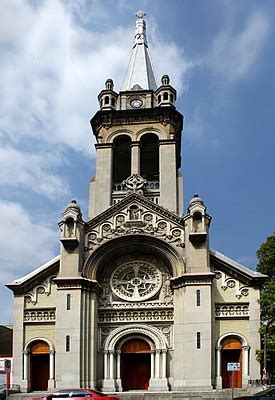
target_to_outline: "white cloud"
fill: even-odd
[[[12,292],[5,288],[4,285],[27,274],[32,270],[55,256],[59,233],[58,228],[54,230],[46,224],[44,219],[35,224],[25,209],[19,203],[0,201],[0,218],[1,222],[0,239],[0,285],[1,311],[1,323],[12,323]]]
[[[64,3],[58,0],[35,3],[21,0],[2,0],[0,4],[0,13],[3,19],[0,25],[0,35],[1,39],[0,55],[3,60],[0,66],[1,81],[0,90],[2,94],[0,104],[1,109],[0,128],[4,136],[14,143],[19,143],[31,137],[42,141],[62,143],[75,150],[89,154],[93,151],[89,120],[97,109],[97,96],[107,78],[112,77],[116,85],[114,89],[118,90],[130,56],[131,42],[134,32],[134,19],[131,27],[114,27],[101,33],[92,30],[97,21],[92,17],[97,12],[102,15],[102,5],[97,2],[97,9],[93,3],[93,14],[89,13],[90,17],[89,25],[91,30],[86,29],[78,24],[74,12],[83,17],[86,5],[83,1]],[[174,44],[159,39],[152,42],[151,48],[154,58],[154,64],[163,69],[160,73],[169,73],[174,76],[173,82],[175,86],[181,87],[181,79],[188,66],[179,48]],[[162,57],[164,51],[167,57]]]
[[[208,64],[215,72],[219,73],[230,80],[238,80],[253,75],[257,62],[270,31],[270,21],[267,15],[260,11],[255,11],[246,20],[242,30],[236,33],[233,33],[232,26],[221,31],[214,41],[212,47],[208,60]]]
[[[38,266],[54,256],[54,249],[58,240],[58,229],[54,230],[46,224],[44,220],[36,224],[32,220],[30,216],[27,212],[21,205],[17,203],[0,201],[0,216],[2,228],[0,231],[0,262],[1,266],[0,273],[0,280],[3,284],[7,283],[7,279],[14,279],[19,277],[29,271],[29,269]]]
[[[58,157],[50,153],[42,154],[37,155],[19,151],[11,147],[0,148],[0,187],[19,187],[24,190],[26,189],[53,200],[65,195],[69,195],[69,189],[66,182],[52,172],[53,166],[59,165],[61,161]]]

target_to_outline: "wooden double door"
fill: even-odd
[[[43,391],[48,389],[49,371],[49,347],[47,343],[40,341],[42,342],[37,342],[31,347],[30,356],[30,375],[31,391]]]
[[[240,341],[234,338],[227,338],[221,343],[222,347],[221,353],[222,365],[222,388],[231,388],[233,387],[238,388],[242,388],[242,345]],[[240,363],[240,370],[233,373],[231,371],[227,371],[227,363]]]
[[[151,369],[150,348],[149,344],[145,340],[139,339],[131,339],[124,343],[121,349],[121,372],[122,384],[123,390],[147,390],[149,386],[150,374]]]

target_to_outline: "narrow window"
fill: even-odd
[[[68,335],[66,335],[66,343],[65,341],[66,352],[69,352],[70,350],[70,336]]]
[[[170,94],[170,102],[174,103],[172,102],[174,102],[174,98],[173,94]]]
[[[158,95],[158,103],[162,102],[161,101],[161,95]]]
[[[148,133],[141,137],[140,165],[140,171],[141,171],[140,175],[148,181],[159,181],[159,143],[158,136],[152,133]]]
[[[201,349],[201,333],[199,332],[197,332],[197,349]]]
[[[164,92],[163,97],[164,100],[168,100],[168,93],[166,92]]]
[[[67,299],[66,303],[67,307],[67,310],[70,310],[71,308],[71,295],[69,294],[67,294]]]
[[[104,100],[104,102],[105,104],[109,104],[109,96],[106,96]]]
[[[196,296],[197,306],[200,306],[201,304],[201,291],[200,290],[196,290]]]
[[[112,98],[111,101],[112,106],[114,107],[115,105],[115,98]]]
[[[114,140],[113,161],[113,183],[120,183],[131,175],[131,138],[125,135],[121,135]]]

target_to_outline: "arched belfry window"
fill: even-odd
[[[125,135],[121,135],[114,140],[113,164],[113,183],[120,183],[131,175],[131,139]]]
[[[159,141],[156,135],[152,133],[148,133],[141,137],[140,167],[141,176],[149,181],[159,181]]]

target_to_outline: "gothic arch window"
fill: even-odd
[[[140,165],[141,176],[149,181],[159,181],[159,139],[155,134],[151,133],[146,133],[141,139]]]
[[[124,180],[131,175],[131,139],[125,135],[121,135],[114,139],[113,167],[113,183],[120,183]]]

